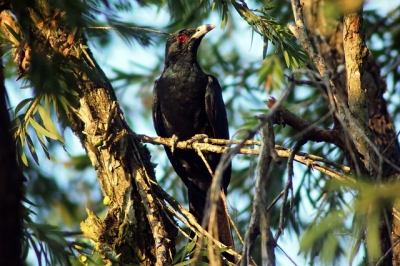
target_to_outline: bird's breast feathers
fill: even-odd
[[[206,88],[208,81],[208,76],[206,75],[201,78],[188,76],[180,78],[178,83],[175,79],[171,79],[168,77],[163,77],[158,80],[156,91],[160,110],[162,115],[162,119],[168,136],[176,135],[181,139],[186,139],[198,134],[202,133],[206,134],[208,132],[198,132],[201,131],[211,131],[207,115],[205,111],[205,106]]]

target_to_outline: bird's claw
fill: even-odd
[[[177,136],[178,135],[173,134],[171,138],[171,153],[174,154],[175,149],[177,146],[177,144],[179,140]]]
[[[194,143],[198,142],[203,141],[208,138],[208,135],[204,134],[197,134],[195,135],[188,140],[187,139],[188,144],[192,145]]]

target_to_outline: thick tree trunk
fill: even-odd
[[[356,176],[362,176],[376,183],[396,181],[394,177],[400,173],[386,162],[382,163],[371,145],[363,140],[369,139],[382,155],[395,165],[400,166],[400,149],[392,119],[387,110],[387,105],[383,95],[387,87],[380,75],[380,69],[376,64],[370,52],[365,43],[363,29],[362,13],[353,13],[344,15],[343,20],[336,24],[336,28],[332,27],[334,23],[324,16],[322,10],[322,3],[318,1],[306,1],[306,10],[308,25],[310,29],[310,39],[317,40],[315,44],[326,64],[326,69],[332,73],[331,81],[335,90],[334,93],[344,101],[340,103],[336,102],[339,106],[343,103],[350,110],[356,124],[353,129],[354,123],[348,123],[348,128],[344,131],[337,119],[334,127],[341,131],[341,136],[346,136],[342,139],[343,143],[351,143],[352,145],[343,145],[343,149],[350,164],[353,172]],[[383,206],[380,221],[381,256],[385,255],[381,265],[400,265],[400,245],[393,246],[399,239],[400,226],[398,218],[393,219],[393,211],[400,208],[390,205]]]
[[[10,119],[6,102],[6,91],[4,83],[3,67],[0,62],[0,150],[0,265],[22,265],[21,257],[22,245],[22,210],[23,182],[23,176],[17,164],[16,157],[16,150],[13,138],[10,133]]]
[[[176,229],[165,216],[160,203],[155,197],[151,183],[155,180],[149,152],[143,146],[124,120],[124,116],[118,104],[111,85],[91,54],[81,30],[77,25],[71,27],[69,23],[77,13],[71,14],[53,5],[58,4],[51,1],[10,1],[10,9],[17,19],[20,29],[15,28],[15,32],[21,32],[22,42],[15,41],[19,55],[19,64],[20,76],[26,75],[34,85],[37,95],[52,95],[58,102],[58,114],[64,114],[69,126],[82,143],[95,169],[108,209],[107,215],[103,221],[96,217],[92,212],[88,211],[89,216],[81,225],[83,232],[95,242],[95,250],[104,255],[105,261],[115,261],[116,258],[123,263],[133,265],[165,265],[171,262],[175,243]],[[62,97],[68,100],[68,109],[61,105]],[[5,26],[1,25],[4,32],[11,34]],[[47,87],[50,82],[51,87]]]

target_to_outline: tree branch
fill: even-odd
[[[296,38],[301,43],[302,47],[306,50],[312,61],[317,68],[320,74],[324,75],[326,68],[324,59],[317,53],[314,50],[313,46],[310,41],[308,37],[305,25],[305,21],[303,13],[303,6],[299,0],[291,0],[292,8],[294,16],[295,25],[288,24],[287,26]]]
[[[336,180],[355,182],[351,177],[347,176],[350,172],[350,167],[330,161],[322,157],[302,152],[299,152],[294,156],[294,160],[304,165],[308,166],[325,174]],[[193,143],[189,141],[176,141],[176,147],[182,149],[196,149],[204,151],[219,153],[225,153],[230,152],[232,148],[228,147],[215,145],[207,143]],[[144,135],[137,135],[143,143],[148,143],[167,146],[171,147],[171,138],[151,137]],[[249,140],[244,141],[242,140],[231,140],[213,139],[212,141],[219,143],[230,143],[231,141],[235,143],[240,143],[244,145],[260,145],[259,141]],[[282,158],[289,158],[292,150],[275,144],[275,151],[277,155]],[[237,154],[259,155],[260,151],[256,149],[239,148]],[[344,175],[326,166],[320,164],[317,162],[322,162],[327,165],[336,168],[340,171],[344,172]]]
[[[277,124],[288,125],[301,133],[301,137],[305,139],[310,141],[321,142],[325,142],[329,143],[334,144],[340,147],[341,146],[340,139],[337,135],[339,132],[332,130],[320,128],[314,125],[309,123],[288,110],[284,107],[280,106],[277,111],[274,117],[274,123]],[[271,97],[269,101],[271,103]]]
[[[365,44],[364,39],[362,25],[362,17],[360,13],[356,13],[346,14],[343,19],[344,28],[343,29],[343,42],[345,54],[345,60],[347,76],[347,85],[348,105],[349,113],[357,123],[348,123],[349,135],[356,137],[353,141],[357,150],[364,158],[364,166],[367,170],[370,177],[377,178],[381,178],[381,174],[378,174],[378,169],[376,163],[378,162],[377,157],[379,154],[371,141],[366,140],[373,140],[373,135],[369,127],[368,120],[369,116],[366,89],[366,85],[362,83],[362,78],[363,66],[367,60],[369,52]],[[363,132],[363,136],[358,138],[355,136],[360,136],[359,131]],[[350,119],[350,115],[346,118]]]
[[[275,251],[276,243],[273,237],[270,229],[267,215],[268,215],[266,203],[268,202],[268,190],[267,181],[269,177],[269,170],[271,162],[276,156],[273,147],[275,143],[272,125],[273,125],[271,121],[266,121],[261,129],[262,146],[261,147],[260,157],[257,166],[257,177],[255,187],[255,192],[253,200],[253,209],[249,224],[245,234],[245,241],[243,247],[241,266],[250,265],[250,259],[251,253],[256,237],[261,234],[261,245],[263,265],[272,266],[276,264],[275,257]]]

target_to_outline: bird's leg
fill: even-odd
[[[171,143],[171,152],[173,155],[176,147],[177,147],[177,143],[179,140],[177,136],[178,135],[173,134],[171,138],[170,145]]]

